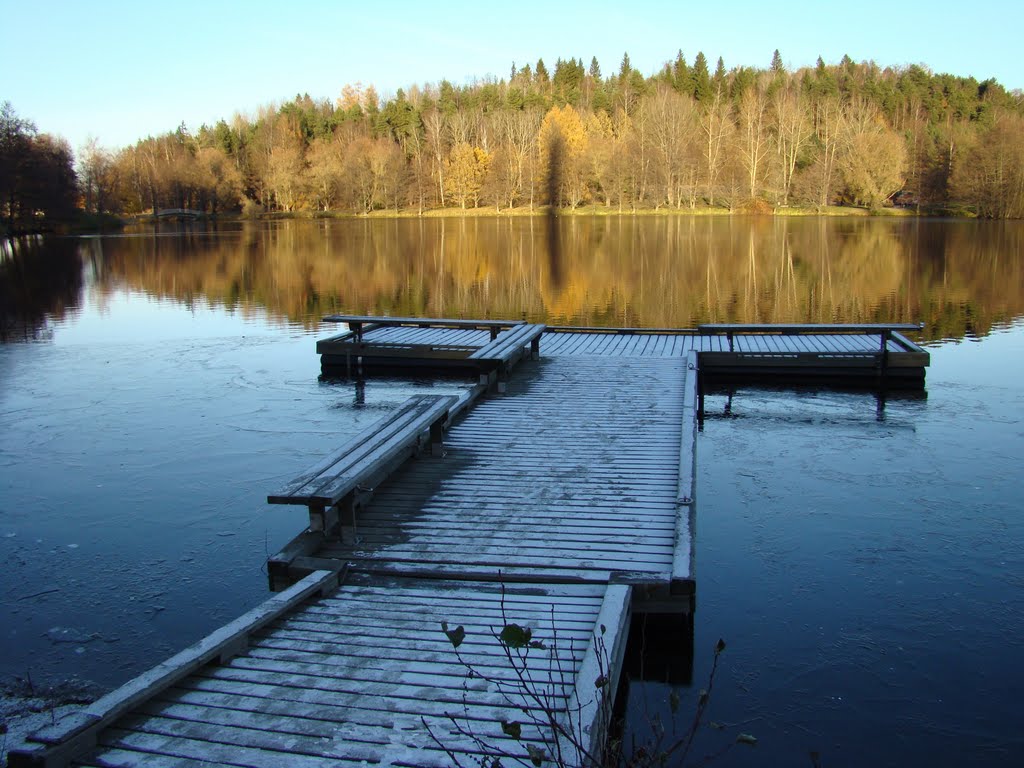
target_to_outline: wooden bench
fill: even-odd
[[[347,323],[354,336],[356,342],[361,342],[363,334],[375,328],[405,326],[427,328],[431,327],[452,328],[470,330],[489,330],[492,340],[496,339],[501,330],[525,324],[524,320],[479,320],[390,317],[347,315],[333,315],[324,317],[323,322]]]
[[[700,324],[697,329],[701,335],[725,335],[728,340],[728,351],[701,352],[701,364],[710,367],[728,366],[738,361],[749,367],[759,367],[764,371],[785,358],[787,366],[842,370],[849,372],[859,368],[864,370],[866,374],[886,378],[890,373],[890,342],[894,342],[900,355],[899,373],[908,375],[909,367],[927,365],[927,353],[898,332],[919,332],[924,326],[918,323],[870,323],[866,324]],[[828,351],[796,348],[774,350],[761,345],[760,349],[743,351],[734,349],[734,338],[739,335],[813,336],[848,335],[879,336],[879,345],[873,349]]]
[[[444,425],[450,410],[458,401],[457,396],[417,395],[406,401],[398,410],[379,420],[346,443],[320,463],[298,476],[276,493],[268,496],[268,504],[307,505],[310,519],[309,531],[329,533],[339,524],[340,513],[351,517],[343,523],[354,525],[355,512],[368,493],[366,487],[377,483],[408,458],[418,453],[428,432],[432,453],[439,454]]]
[[[496,378],[499,382],[499,388],[503,388],[503,383],[509,369],[522,358],[525,348],[529,345],[531,358],[535,360],[539,358],[539,339],[546,329],[544,324],[524,324],[510,329],[470,355],[468,359],[476,362],[480,370],[481,383],[492,384]]]
[[[883,323],[879,324],[701,324],[696,328],[700,334],[725,334],[728,339],[730,352],[734,351],[733,342],[735,334],[768,334],[791,335],[816,334],[837,334],[848,333],[868,335],[880,334],[881,339],[880,352],[884,353],[894,331],[920,331],[924,325],[919,323]]]

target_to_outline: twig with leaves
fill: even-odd
[[[650,739],[625,754],[620,740],[604,746],[596,755],[584,737],[583,712],[591,702],[581,702],[578,691],[558,652],[554,611],[551,607],[551,640],[538,639],[531,628],[508,620],[503,585],[501,605],[502,626],[491,630],[512,673],[511,678],[487,672],[464,655],[460,649],[467,637],[465,627],[440,624],[460,663],[467,669],[468,679],[484,681],[511,707],[522,713],[524,721],[503,719],[498,722],[501,734],[519,744],[522,751],[514,751],[506,744],[484,736],[450,712],[445,713],[457,734],[470,740],[475,754],[467,755],[445,743],[425,719],[421,719],[432,740],[458,768],[499,768],[507,763],[538,768],[548,762],[558,768],[648,768],[670,766],[703,766],[722,757],[737,744],[756,745],[756,737],[742,732],[722,749],[688,763],[698,734],[704,724],[722,653],[727,645],[721,640],[716,644],[707,686],[699,691],[691,721],[681,737],[669,740],[664,726],[657,717],[651,721]],[[609,733],[614,693],[611,689],[608,652],[604,642],[605,626],[593,636],[600,673],[594,681],[599,733]],[[539,651],[547,654],[546,676],[535,675],[536,665],[531,662]],[[673,716],[678,714],[681,702],[677,691],[670,692],[669,705]],[[472,722],[465,685],[462,704],[466,722]],[[717,730],[725,727],[713,722]]]

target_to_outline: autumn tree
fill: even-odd
[[[543,117],[539,112],[522,110],[504,110],[497,113],[494,119],[495,128],[500,144],[500,151],[494,162],[498,192],[507,207],[514,207],[516,203],[526,197],[533,206],[533,187],[530,161],[534,154],[537,134]]]
[[[579,112],[573,106],[567,105],[563,107],[552,107],[543,119],[539,129],[537,141],[540,154],[540,171],[546,179],[553,173],[561,180],[557,186],[558,199],[547,201],[551,204],[576,208],[587,198],[589,174],[585,156],[588,149],[588,138]],[[561,152],[556,154],[557,161],[552,163],[552,145],[556,142],[561,142]]]
[[[781,200],[784,205],[788,205],[794,179],[799,162],[807,149],[813,134],[812,122],[801,97],[800,91],[791,87],[781,87],[776,90],[771,98],[771,115],[776,159],[779,170]]]
[[[386,138],[378,138],[373,141],[367,158],[374,185],[373,207],[398,209],[405,166],[403,153],[396,143]]]
[[[352,138],[344,150],[340,178],[340,196],[344,206],[364,214],[372,211],[379,196],[374,175],[368,158],[373,148],[373,142],[368,136],[360,135]]]
[[[37,132],[33,123],[18,116],[9,102],[4,102],[0,107],[0,214],[7,232],[31,231],[70,219],[74,213],[77,182],[71,150],[65,141]]]
[[[838,174],[837,160],[840,156],[841,150],[845,150],[849,132],[846,106],[837,95],[829,95],[819,100],[816,106],[815,115],[816,130],[815,137],[819,148],[814,165],[809,173],[812,189],[812,199],[821,207],[831,204]]]
[[[265,184],[272,197],[273,202],[282,210],[288,212],[295,211],[300,203],[302,187],[301,181],[304,173],[305,161],[303,144],[291,131],[282,131],[281,140],[271,147],[265,172]]]
[[[590,171],[596,193],[606,206],[610,206],[614,200],[621,212],[628,195],[629,175],[628,146],[631,140],[630,130],[631,121],[619,110],[615,122],[604,112],[596,113],[590,117],[586,128],[588,136]]]
[[[79,178],[86,211],[100,214],[107,213],[115,199],[115,191],[117,184],[117,167],[114,161],[114,155],[110,150],[99,145],[98,140],[94,137],[89,137],[79,151]]]
[[[726,154],[734,129],[729,112],[729,106],[721,89],[716,89],[711,98],[701,105],[698,121],[700,132],[700,150],[704,195],[709,206],[714,206],[718,183],[727,158]]]
[[[448,141],[447,119],[441,109],[434,109],[425,114],[423,118],[426,146],[433,162],[441,208],[445,207],[445,163],[448,156]]]
[[[975,142],[964,148],[955,164],[951,182],[954,194],[959,202],[986,218],[1024,218],[1024,116],[999,109],[994,116],[991,125],[982,132]]]
[[[758,197],[767,172],[769,155],[771,150],[769,132],[767,98],[760,82],[744,91],[738,106],[737,155],[745,171],[749,199],[753,200]]]
[[[845,197],[853,203],[871,208],[879,208],[893,196],[902,186],[906,177],[906,148],[902,137],[886,124],[879,110],[862,100],[853,105],[848,118],[848,129],[845,150],[840,158]]]
[[[693,200],[687,189],[692,189],[696,163],[694,149],[697,137],[697,113],[693,99],[689,95],[683,96],[667,84],[659,88],[644,104],[654,152],[653,165],[659,188],[658,199],[673,207],[680,208],[684,199]]]
[[[234,163],[221,147],[201,147],[196,154],[197,183],[201,208],[215,215],[224,208],[236,208],[242,195],[242,180],[241,175]]]
[[[337,203],[339,199],[344,168],[343,161],[343,145],[339,139],[333,136],[315,139],[310,145],[307,155],[307,165],[305,169],[305,181],[312,202],[318,210],[327,211],[332,209]]]
[[[481,191],[491,160],[489,153],[482,149],[461,141],[452,147],[447,163],[445,185],[450,198],[463,209],[478,206]]]

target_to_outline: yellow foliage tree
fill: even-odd
[[[484,149],[462,142],[452,147],[446,163],[446,172],[444,182],[445,190],[455,202],[465,209],[468,203],[472,203],[472,207],[478,207],[481,190],[491,162],[491,154]]]
[[[544,117],[538,135],[539,166],[541,180],[550,191],[548,203],[555,205],[566,205],[571,208],[575,208],[587,199],[589,178],[587,158],[590,142],[583,120],[575,108],[568,104],[563,107],[554,106]]]

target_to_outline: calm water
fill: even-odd
[[[540,219],[298,222],[20,243],[0,260],[0,539],[0,675],[56,679],[73,674],[112,687],[266,598],[263,562],[303,526],[299,511],[266,506],[265,493],[337,445],[340,436],[426,387],[440,392],[460,384],[374,379],[358,392],[352,384],[319,382],[313,340],[326,332],[317,319],[329,311],[450,316],[524,317],[577,325],[689,326],[698,321],[924,321],[932,359],[926,398],[877,401],[871,394],[748,390],[708,399],[709,418],[699,439],[698,582],[695,682],[705,679],[715,640],[728,641],[709,716],[736,728],[707,734],[703,749],[714,749],[743,729],[761,740],[754,750],[730,752],[727,765],[805,764],[816,750],[825,765],[1018,765],[1024,738],[1018,701],[1024,683],[1024,506],[1017,488],[1024,436],[1024,227],[1018,224],[860,220],[613,218],[565,220],[552,244]],[[652,702],[665,691],[651,684]]]

